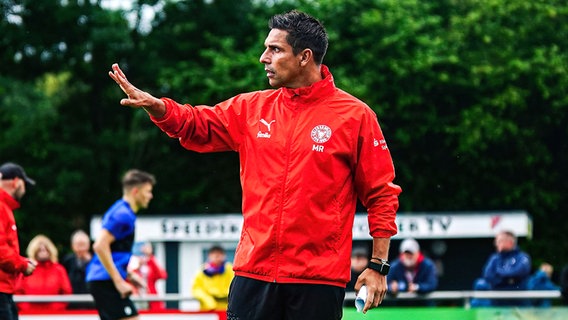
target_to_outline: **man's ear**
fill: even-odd
[[[18,187],[19,182],[22,181],[22,182],[25,186],[25,181],[22,179],[18,177],[15,177],[12,181],[12,187],[15,189],[19,188]]]
[[[306,66],[309,62],[313,61],[313,52],[311,49],[307,48],[306,48],[299,54],[300,58],[299,62],[301,66]]]

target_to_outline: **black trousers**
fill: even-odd
[[[0,319],[3,320],[17,320],[19,319],[18,315],[18,311],[15,303],[13,299],[13,295],[11,294],[4,293],[0,293]]]
[[[233,279],[230,289],[227,316],[227,320],[302,320],[306,319],[315,320],[341,320],[343,311],[342,306],[345,294],[345,289],[337,286],[313,284],[285,284],[266,282],[238,276]]]
[[[101,319],[102,320],[113,320],[137,316],[138,312],[134,304],[129,297],[125,298],[122,298],[111,280],[106,281],[91,281],[87,283],[88,288],[95,302],[95,305]]]

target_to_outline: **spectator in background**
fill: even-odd
[[[62,264],[65,268],[69,278],[74,294],[88,294],[89,292],[87,288],[85,277],[86,277],[86,267],[92,258],[92,254],[90,250],[91,242],[89,237],[85,231],[81,230],[77,230],[71,234],[71,245],[72,253],[67,254],[62,261]],[[69,309],[94,309],[94,303],[90,302],[73,302],[69,304]]]
[[[30,242],[27,248],[27,254],[29,258],[36,262],[37,265],[33,274],[27,277],[21,277],[17,286],[16,293],[26,295],[47,295],[72,294],[72,287],[64,267],[58,263],[58,250],[50,239],[44,235],[41,234],[34,237]],[[22,302],[17,304],[20,311],[25,311],[31,310],[38,311],[56,311],[65,310],[68,304],[67,302]]]
[[[494,244],[497,251],[490,256],[483,269],[483,273],[482,278],[477,279],[474,284],[474,290],[526,290],[528,280],[531,270],[531,260],[528,254],[520,250],[517,245],[517,237],[510,231],[502,231],[496,235]],[[521,299],[494,299],[490,300],[484,299],[472,299],[472,306],[526,306],[531,305],[529,301]]]
[[[560,290],[560,287],[553,283],[551,279],[554,269],[552,265],[548,263],[544,262],[540,266],[538,270],[528,279],[527,286],[527,290],[543,290],[547,291]],[[549,307],[553,304],[550,299],[537,299],[532,302],[532,306],[543,307]]]
[[[355,292],[354,286],[359,276],[367,267],[369,259],[369,251],[367,247],[362,246],[358,246],[353,248],[351,255],[351,278],[346,287],[346,292]]]
[[[399,257],[393,262],[388,277],[389,283],[389,293],[395,295],[400,292],[421,293],[428,293],[434,291],[437,287],[438,283],[436,267],[433,261],[425,256],[421,251],[418,242],[411,237],[402,241],[399,248]]]
[[[145,242],[140,245],[139,252],[135,253],[131,259],[128,268],[130,271],[135,273],[143,279],[146,284],[146,288],[137,288],[134,293],[141,296],[156,295],[157,291],[156,284],[158,280],[167,278],[167,272],[156,260],[153,254],[153,245],[149,242]],[[148,309],[152,311],[162,310],[165,309],[165,303],[162,301],[148,301]]]
[[[15,290],[17,280],[21,273],[27,277],[35,270],[35,264],[31,260],[20,255],[20,250],[16,224],[13,211],[20,207],[20,201],[28,189],[35,185],[35,181],[28,177],[22,167],[13,163],[6,163],[0,166],[0,319],[5,320],[18,320],[18,311],[13,299],[13,295]]]
[[[228,301],[229,288],[234,275],[231,263],[226,261],[226,251],[220,246],[213,246],[208,251],[207,260],[202,269],[197,274],[194,279],[192,287],[192,295],[200,302],[200,311],[224,311],[227,309]]]
[[[363,246],[357,246],[352,249],[351,258],[351,276],[350,280],[347,284],[346,289],[346,293],[350,292],[355,293],[355,284],[359,276],[367,267],[369,259],[369,251],[367,247]],[[347,299],[347,297],[344,301],[344,306],[354,307],[354,299]]]

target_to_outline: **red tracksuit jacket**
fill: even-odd
[[[235,254],[234,269],[236,275],[277,283],[309,283],[345,286],[350,276],[350,256],[354,215],[358,196],[367,209],[371,237],[389,237],[397,233],[395,221],[400,187],[392,183],[395,175],[391,157],[374,112],[363,102],[335,87],[332,76],[327,67],[322,65],[323,79],[308,87],[294,89],[284,88],[247,93],[236,96],[213,107],[181,105],[165,97],[166,113],[162,118],[152,118],[155,124],[171,137],[178,138],[185,148],[199,152],[236,151],[240,156],[240,174],[243,193],[242,206],[244,221],[241,238]]]
[[[17,285],[16,293],[24,295],[47,295],[72,294],[72,288],[66,270],[61,264],[49,261],[38,262],[33,274],[27,277],[21,276]],[[50,311],[65,310],[68,304],[67,302],[48,302],[44,303],[36,302],[22,302],[18,304],[19,310],[48,310]]]
[[[20,250],[15,219],[12,211],[19,208],[19,203],[4,190],[0,189],[0,292],[10,294],[14,293],[16,281],[19,273],[25,272],[28,263],[25,257],[20,256]]]

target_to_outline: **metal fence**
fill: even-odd
[[[544,291],[538,291],[533,291],[437,291],[427,294],[405,293],[400,293],[394,297],[390,295],[386,295],[386,300],[425,300],[440,301],[449,300],[460,301],[466,310],[471,308],[471,300],[475,298],[484,299],[536,299],[534,300],[547,299],[556,300],[561,298],[561,292],[556,290]],[[91,294],[74,294],[72,295],[15,295],[13,299],[17,302],[93,302]],[[174,301],[178,302],[185,301],[196,301],[194,297],[189,295],[173,294],[160,294],[162,295],[138,296],[133,296],[131,299],[135,302],[160,301]],[[349,291],[344,299],[349,300],[355,300],[355,293]]]

